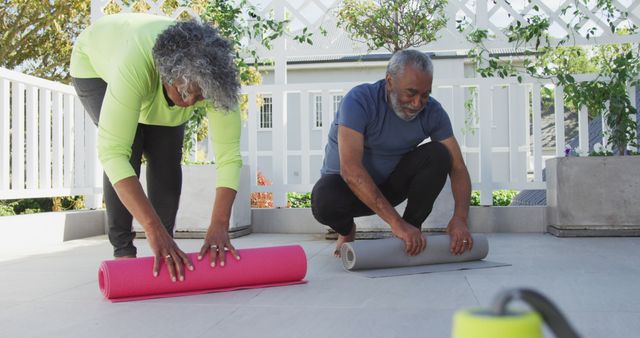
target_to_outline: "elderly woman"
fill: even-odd
[[[174,241],[173,232],[182,184],[181,159],[185,124],[196,107],[208,109],[209,129],[216,156],[217,179],[215,200],[211,220],[198,259],[202,259],[210,249],[211,267],[216,265],[217,255],[223,267],[226,249],[237,259],[241,259],[229,241],[228,231],[231,209],[239,184],[241,161],[239,149],[240,117],[236,108],[240,85],[232,55],[232,46],[212,27],[192,21],[177,22],[169,18],[143,14],[118,14],[107,16],[97,21],[80,34],[75,44],[71,59],[71,75],[79,98],[98,129],[98,155],[105,171],[104,190],[110,240],[117,258],[136,257],[136,248],[133,244],[132,216],[142,225],[155,256],[153,275],[157,276],[163,259],[167,265],[172,281],[184,280],[184,265],[192,271],[193,263]],[[143,154],[147,165],[147,198],[138,179]]]

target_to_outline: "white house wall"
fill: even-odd
[[[385,77],[387,62],[361,62],[325,64],[327,63],[292,65],[287,68],[287,84],[352,82],[363,83],[372,83]],[[297,92],[287,93],[287,141],[286,148],[288,152],[298,153],[302,151],[301,147],[302,131],[300,127],[301,123],[301,114],[308,114],[308,125],[309,141],[310,161],[308,175],[313,182],[320,176],[325,144],[322,143],[323,137],[323,129],[315,127],[315,118],[313,114],[313,98],[311,94],[307,99],[307,111],[301,111],[301,94]],[[465,71],[464,59],[437,59],[433,59],[435,76],[449,79],[464,77]],[[286,173],[287,184],[301,184],[302,170],[301,155],[287,155]],[[271,130],[258,130],[257,143],[259,152],[271,152],[273,147]],[[273,177],[272,169],[272,161],[266,156],[258,155],[258,170],[268,178]],[[450,90],[437,88],[432,95],[442,102],[445,109],[452,108],[451,95]],[[263,84],[274,84],[274,77],[272,71],[266,69],[263,73]],[[247,134],[248,130],[245,125],[241,146],[241,151],[248,151]],[[333,105],[327,107],[323,104],[323,109],[333,110]],[[330,95],[344,95],[344,92],[334,92]],[[456,130],[456,136],[463,137],[460,132]]]
[[[524,118],[527,114],[529,91],[525,86],[495,86],[490,89],[492,106],[491,115],[492,152],[490,157],[492,164],[492,177],[495,182],[510,180],[525,182],[532,163],[527,163],[530,139],[528,121]],[[301,181],[303,167],[301,163],[300,151],[310,151],[308,174],[312,182],[318,178],[324,151],[323,136],[324,130],[315,127],[314,122],[312,93],[307,99],[306,112],[301,105],[301,93],[291,91],[287,96],[287,143],[286,176],[287,184],[306,184]],[[374,82],[385,77],[386,62],[372,62],[369,67],[366,62],[354,62],[351,68],[344,64],[319,64],[294,65],[289,68],[287,76],[289,84],[301,83]],[[470,91],[478,88],[471,86],[463,89],[445,86],[435,87],[432,95],[440,101],[449,114],[454,127],[454,134],[460,142],[472,181],[477,182],[481,180],[479,148],[480,142],[478,130],[479,125],[472,125],[475,129],[464,128],[468,113],[464,108],[464,102],[455,99],[454,90],[464,90],[463,97],[467,100],[471,98]],[[433,62],[436,82],[440,80],[460,79],[475,75],[471,66],[461,58],[440,59],[436,57]],[[269,130],[259,130],[257,135],[258,158],[258,170],[268,178],[273,177],[272,168],[273,162],[269,156],[273,150],[273,132]],[[302,113],[308,114],[309,149],[301,149],[302,131],[300,127]],[[264,84],[273,83],[272,72],[266,71],[263,76]],[[246,129],[243,135],[242,151],[248,151]],[[330,95],[344,95],[344,92],[335,92]],[[323,110],[332,109],[323,105]]]

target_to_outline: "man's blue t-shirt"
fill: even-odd
[[[428,103],[415,119],[406,121],[398,117],[387,102],[386,87],[386,82],[384,79],[375,83],[359,85],[348,92],[343,99],[330,129],[328,140],[325,150],[325,157],[321,171],[322,175],[340,173],[340,166],[337,134],[339,124],[364,134],[364,142],[363,165],[376,184],[381,184],[387,179],[403,156],[417,147],[421,142],[430,137],[432,141],[440,141],[453,136],[452,127],[448,116],[438,101],[430,97]]]

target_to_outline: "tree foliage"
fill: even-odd
[[[39,77],[62,82],[69,82],[69,62],[74,38],[89,24],[90,0],[44,1],[22,0],[5,0],[0,3],[0,66],[10,69],[15,69],[24,73]]]
[[[246,0],[235,1],[225,0],[212,0],[208,1],[199,1],[195,10],[200,14],[201,19],[219,29],[221,35],[226,36],[233,45],[235,54],[235,62],[238,69],[240,80],[243,85],[254,85],[263,82],[258,68],[264,63],[269,63],[269,60],[264,60],[260,57],[259,48],[271,49],[275,40],[288,34],[286,27],[289,20],[277,20],[272,12],[262,16],[259,10]],[[185,139],[185,156],[193,147],[193,135],[196,134],[196,139],[200,141],[204,139],[208,133],[208,122],[203,112],[197,112],[187,125]],[[304,29],[301,33],[292,37],[296,42],[312,44],[312,33]],[[240,96],[240,110],[245,119],[247,116],[247,108],[248,104],[246,96]],[[261,97],[257,97],[258,101],[261,102]],[[191,1],[192,6],[197,1]]]
[[[365,42],[370,50],[375,50],[383,47],[392,53],[398,50],[421,46],[436,40],[438,31],[446,25],[447,20],[444,10],[447,4],[447,0],[344,0],[337,13],[338,25],[346,30],[354,40]]]
[[[541,15],[526,16],[524,21],[516,21],[505,29],[505,33],[515,48],[525,50],[522,66],[517,65],[510,60],[500,60],[499,57],[491,54],[484,42],[491,37],[486,29],[472,29],[467,38],[474,46],[468,54],[476,62],[476,69],[482,77],[500,76],[498,77],[517,76],[521,82],[523,75],[539,78],[551,79],[556,85],[564,86],[564,101],[577,108],[586,107],[591,116],[604,116],[610,130],[603,136],[618,149],[618,154],[623,155],[628,146],[637,146],[637,123],[632,116],[638,114],[626,88],[640,84],[640,44],[634,43],[601,45],[586,48],[569,45],[569,36],[554,42],[549,37],[548,30],[551,24],[549,18]],[[638,34],[638,28],[632,25],[627,27],[615,24],[627,17],[628,13],[619,11],[610,0],[598,0],[591,12],[598,12],[607,22],[612,33],[621,35]],[[580,34],[581,24],[593,13],[585,13],[576,9],[578,5],[585,6],[589,0],[574,0],[574,4],[570,3],[561,9],[562,13],[572,12],[573,17],[565,27],[573,34]],[[589,81],[576,81],[572,73],[596,73],[596,79]],[[594,27],[582,33],[588,40],[594,38],[596,32]]]
[[[0,66],[35,76],[65,83],[70,82],[69,63],[74,40],[90,22],[90,0],[47,1],[5,0],[0,5]],[[274,40],[288,34],[286,27],[288,20],[276,20],[272,12],[262,16],[259,10],[246,0],[166,0],[160,9],[167,15],[173,15],[180,6],[189,8],[204,21],[218,28],[221,34],[229,39],[234,46],[235,60],[239,73],[240,80],[243,85],[259,84],[262,80],[258,67],[263,63],[269,63],[259,57],[258,48],[263,47],[270,50]],[[208,126],[204,111],[196,111],[187,125],[183,153],[188,154],[193,147],[194,133],[199,141],[206,137]],[[111,1],[104,8],[104,14],[113,14],[123,11],[122,6],[130,7],[133,12],[147,12],[151,7],[145,0],[122,0],[119,2]],[[312,44],[312,33],[304,29],[301,33],[292,37],[295,41]],[[246,97],[240,97],[241,110],[246,111],[247,101]],[[189,19],[187,12],[183,12],[178,19]]]

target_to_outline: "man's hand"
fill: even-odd
[[[392,226],[392,230],[393,234],[405,242],[405,252],[411,256],[415,256],[422,252],[426,247],[426,238],[422,234],[421,230],[402,220],[397,226]]]
[[[161,261],[164,260],[166,264],[172,281],[174,282],[177,280],[184,281],[184,266],[185,264],[190,271],[194,270],[193,264],[190,259],[177,245],[174,240],[163,227],[157,227],[157,230],[149,231],[146,233],[148,242],[154,254],[153,276],[157,277],[159,273]]]
[[[447,227],[447,232],[450,237],[450,252],[454,255],[461,255],[466,250],[470,251],[473,246],[473,239],[469,231],[467,226],[466,221],[461,218],[454,216],[449,223]]]
[[[224,267],[226,259],[226,251],[230,251],[233,256],[236,260],[240,260],[240,257],[231,243],[228,234],[227,226],[214,226],[209,226],[204,242],[197,259],[201,261],[208,251],[210,251],[210,263],[211,267],[215,267],[217,258],[219,257],[221,267]]]

